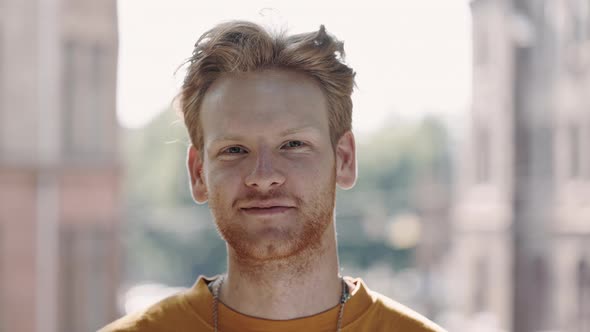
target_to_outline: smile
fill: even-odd
[[[272,206],[270,207],[257,207],[241,208],[241,211],[245,213],[245,214],[254,215],[269,215],[282,214],[290,211],[294,209],[294,207],[282,206]]]

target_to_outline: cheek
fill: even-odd
[[[308,176],[324,176],[331,173],[334,166],[334,161],[333,155],[328,151],[316,154],[313,158],[303,158],[300,160],[294,161],[290,163],[290,167],[293,173],[304,174]]]
[[[243,182],[241,176],[237,171],[220,168],[208,171],[207,179],[207,183],[208,189],[211,194],[219,194],[230,193],[236,190],[241,186],[239,185]]]
[[[327,157],[317,160],[295,163],[289,167],[288,174],[289,181],[291,185],[289,187],[298,192],[304,191],[308,192],[314,192],[319,188],[323,186],[325,182],[329,180],[334,170],[334,166],[333,162],[334,161]]]

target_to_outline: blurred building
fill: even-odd
[[[93,331],[116,316],[115,291],[118,284],[117,226],[119,222],[119,175],[115,97],[118,39],[115,1],[65,0],[1,0],[0,5],[0,331],[39,332],[56,332]]]
[[[429,317],[435,317],[445,309],[446,301],[442,298],[443,288],[440,276],[444,273],[442,266],[449,251],[451,239],[451,221],[449,216],[450,204],[452,197],[448,194],[451,190],[449,181],[444,181],[441,176],[433,173],[421,175],[420,180],[416,187],[414,196],[416,201],[417,213],[421,223],[420,230],[420,240],[416,247],[415,258],[415,265],[421,275],[422,281],[422,288],[420,294],[420,303],[412,308]],[[411,233],[405,230],[404,234]]]
[[[471,4],[473,19],[473,97],[471,134],[460,165],[458,198],[454,210],[453,284],[457,285],[455,307],[464,314],[493,313],[503,330],[517,332],[548,331],[579,332],[590,330],[590,0],[473,0]]]

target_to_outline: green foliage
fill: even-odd
[[[225,270],[226,262],[226,251],[225,244],[218,235],[214,227],[204,227],[200,229],[195,229],[182,233],[173,231],[167,227],[137,221],[127,233],[131,236],[127,240],[127,255],[129,263],[128,279],[139,280],[154,280],[172,285],[180,285],[189,286],[194,282],[197,276],[202,274],[211,275],[218,274]],[[212,224],[210,220],[192,220],[195,222]]]
[[[357,182],[358,191],[377,190],[389,193],[396,192],[408,192],[420,177],[433,175],[440,181],[450,184],[450,157],[448,149],[449,143],[446,129],[440,121],[433,117],[429,117],[416,124],[398,124],[389,126],[368,138],[358,149],[359,178]],[[401,204],[409,204],[405,202]]]
[[[188,174],[186,168],[186,153],[189,142],[184,125],[172,111],[168,110],[162,113],[144,128],[126,131],[123,154],[126,170],[124,189],[126,200],[126,221],[123,239],[127,259],[126,272],[126,280],[155,280],[173,285],[190,285],[199,274],[213,275],[225,270],[226,246],[217,233],[206,205],[195,205],[190,194]]]
[[[124,136],[124,158],[126,173],[124,185],[125,193],[129,203],[136,204],[154,204],[158,206],[174,206],[191,203],[192,199],[188,187],[189,182],[185,163],[186,159],[186,153],[189,141],[183,122],[171,110],[167,110],[150,122],[145,128],[127,130]]]
[[[410,250],[395,250],[383,242],[367,240],[361,243],[349,243],[340,241],[339,246],[339,256],[340,260],[348,265],[353,265],[362,269],[368,269],[377,262],[385,262],[397,269],[402,269],[411,265],[412,251]]]

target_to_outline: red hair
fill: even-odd
[[[327,101],[331,141],[334,146],[342,135],[351,129],[352,115],[352,104],[351,95],[353,90],[355,73],[344,61],[343,43],[327,33],[323,24],[318,31],[288,36],[283,33],[273,34],[257,24],[245,21],[231,21],[216,26],[202,35],[197,41],[192,55],[185,63],[187,70],[181,91],[177,97],[182,115],[190,137],[192,144],[201,151],[203,147],[202,127],[199,118],[200,107],[206,92],[213,82],[226,73],[250,72],[271,69],[281,69],[297,71],[308,75],[316,80],[323,91]]]

